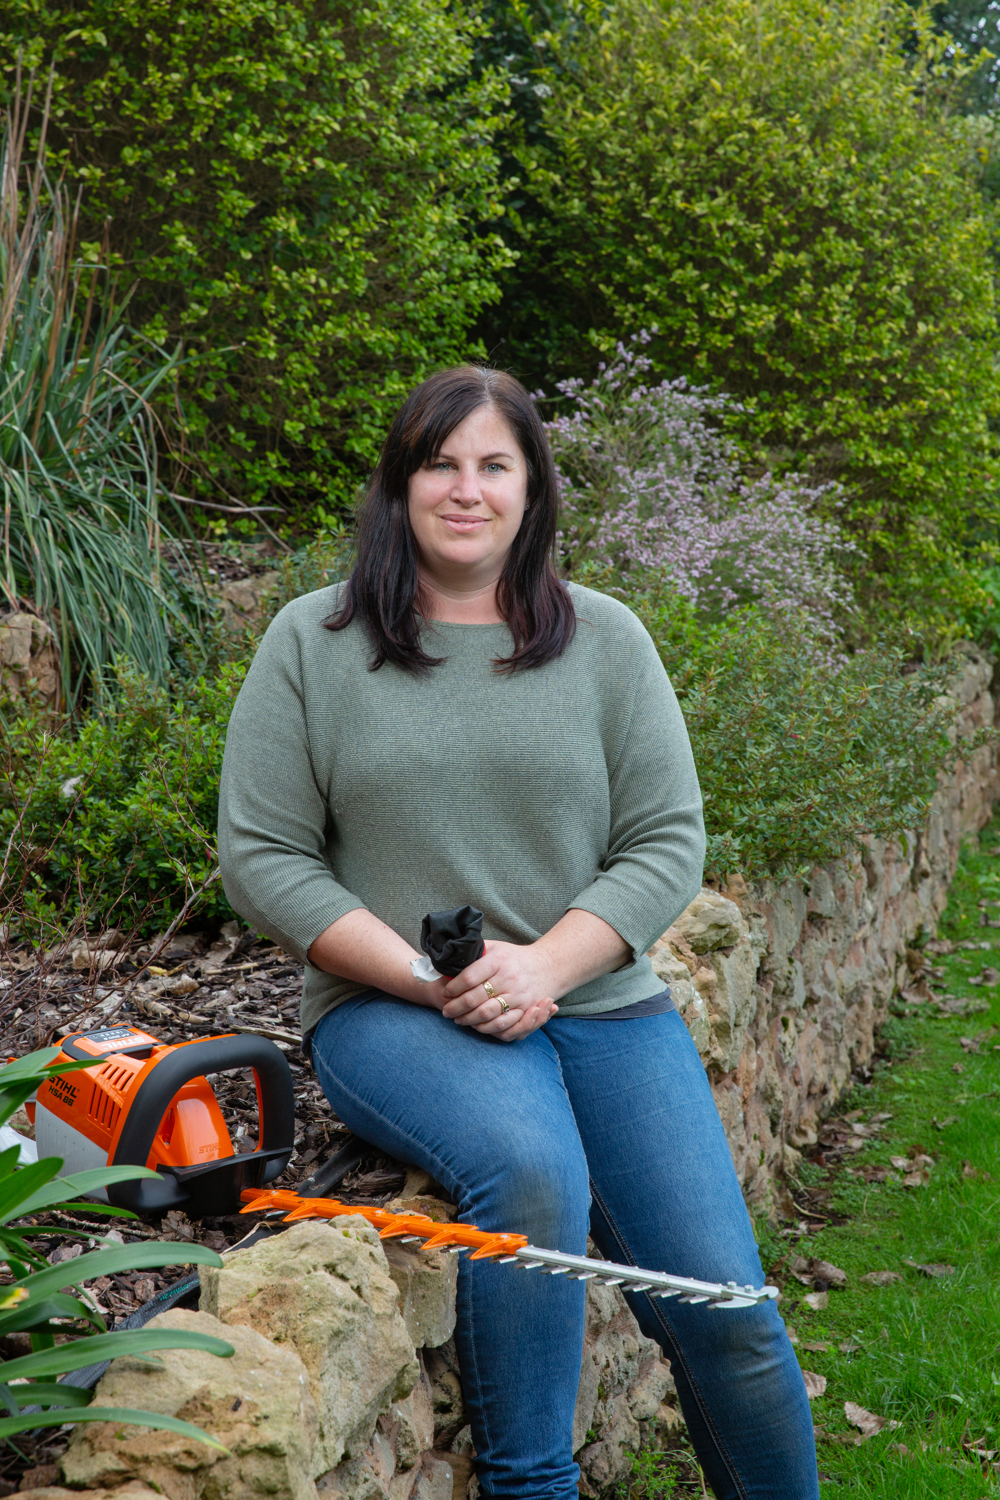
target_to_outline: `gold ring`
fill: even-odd
[[[504,1015],[508,1013],[510,1008],[505,999],[501,996],[497,996],[501,1009],[501,1014]]]
[[[489,980],[483,981],[483,987],[486,993],[489,998],[499,998],[496,991]]]

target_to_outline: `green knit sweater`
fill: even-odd
[[[265,633],[231,716],[220,789],[219,848],[225,891],[235,910],[301,960],[319,933],[353,909],[368,908],[417,949],[424,913],[472,904],[484,911],[484,937],[530,944],[574,907],[594,913],[612,925],[633,949],[634,961],[561,997],[561,1016],[589,1016],[633,1004],[663,990],[645,952],[699,890],[704,849],[701,797],[686,730],[673,690],[648,635],[627,607],[606,596],[571,585],[579,626],[565,654],[540,668],[502,676],[491,662],[513,650],[507,626],[427,624],[424,649],[446,660],[421,678],[390,664],[370,672],[371,643],[359,622],[336,634],[321,626],[339,599],[340,585],[303,596],[283,609]],[[302,1027],[309,1032],[326,1012],[365,987],[306,965]]]

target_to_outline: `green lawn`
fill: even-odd
[[[812,1402],[823,1494],[829,1500],[849,1487],[869,1500],[992,1500],[1000,1490],[1000,991],[968,982],[988,965],[1000,966],[1000,930],[980,925],[981,915],[1000,921],[1000,858],[988,853],[1000,840],[999,819],[964,853],[938,937],[978,945],[929,960],[944,971],[930,986],[956,998],[989,1006],[982,1013],[943,1017],[935,1003],[899,1004],[882,1038],[888,1054],[876,1063],[871,1085],[856,1088],[838,1107],[841,1141],[878,1116],[891,1116],[859,1151],[823,1147],[808,1153],[793,1191],[797,1203],[827,1218],[826,1226],[808,1234],[772,1228],[760,1233],[763,1262],[784,1289],[781,1306],[803,1368],[826,1378],[826,1391]],[[677,1453],[642,1454],[627,1494],[636,1500],[704,1494],[690,1458],[682,1462]],[[829,1287],[827,1307],[814,1310],[803,1299],[814,1290],[796,1280],[789,1265],[796,1257],[823,1259],[847,1273],[846,1288]],[[887,1420],[885,1429],[861,1441],[845,1414],[845,1401]],[[906,1187],[891,1158],[932,1157],[926,1184]],[[895,1271],[901,1279],[885,1286],[866,1283],[860,1278],[872,1271]],[[931,1278],[910,1263],[954,1267],[949,1274]]]
[[[1000,823],[993,823],[963,856],[938,936],[980,945],[931,959],[944,973],[930,984],[952,996],[989,1006],[982,1013],[943,1017],[935,1003],[906,1006],[907,1014],[889,1024],[890,1058],[875,1069],[874,1081],[842,1101],[838,1114],[860,1124],[889,1113],[876,1140],[847,1157],[844,1167],[805,1164],[798,1201],[826,1204],[847,1222],[798,1238],[768,1235],[763,1247],[784,1271],[782,1311],[797,1336],[802,1367],[827,1378],[826,1393],[813,1401],[814,1420],[821,1433],[818,1450],[824,1493],[832,1496],[842,1484],[883,1500],[980,1500],[1000,1494],[1000,987],[973,986],[968,979],[1000,960],[1000,930],[980,926],[981,915],[1000,920],[1000,858],[988,853],[1000,839]],[[848,1273],[846,1289],[830,1288],[828,1308],[814,1311],[802,1298],[809,1291],[786,1272],[793,1255],[825,1259]],[[845,1417],[845,1401],[898,1424],[854,1445],[831,1440],[858,1434]],[[927,1185],[906,1187],[890,1158],[932,1156]],[[883,1287],[862,1282],[864,1273],[895,1270],[903,1279]],[[954,1272],[931,1278],[908,1262],[954,1266]],[[865,1180],[880,1167],[891,1169],[885,1182]],[[829,1350],[806,1350],[806,1343],[827,1343]]]

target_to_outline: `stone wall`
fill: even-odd
[[[180,1348],[157,1352],[161,1367],[126,1358],[114,1362],[94,1393],[97,1407],[133,1407],[194,1423],[225,1446],[222,1452],[174,1432],[102,1422],[76,1428],[61,1466],[69,1490],[55,1485],[35,1492],[39,1500],[69,1500],[77,1492],[133,1496],[158,1494],[172,1500],[237,1500],[263,1493],[275,1500],[475,1500],[478,1490],[454,1344],[456,1264],[449,1255],[381,1240],[360,1215],[335,1220],[299,1223],[227,1256],[222,1270],[203,1270],[200,1311],[167,1311],[152,1325],[215,1334],[234,1346],[232,1359]],[[588,1287],[586,1336],[573,1440],[583,1473],[581,1494],[597,1497],[629,1471],[629,1454],[680,1424],[670,1371],[657,1346],[644,1338],[616,1287]],[[455,1209],[430,1196],[415,1196],[391,1203],[391,1208],[451,1219]]]
[[[722,892],[706,889],[653,949],[654,966],[672,990],[706,1065],[746,1197],[754,1209],[770,1211],[775,1205],[776,1179],[788,1151],[815,1142],[817,1124],[843,1090],[854,1070],[870,1061],[893,994],[907,982],[907,952],[918,935],[932,929],[944,908],[962,840],[984,826],[1000,793],[997,747],[983,744],[942,776],[925,831],[891,840],[869,840],[863,854],[814,868],[807,879],[747,886],[738,878]],[[955,732],[960,743],[996,721],[992,663],[972,646],[962,646],[955,693],[961,709]]]
[[[56,638],[50,626],[37,616],[26,611],[0,612],[0,705],[6,698],[18,701],[30,696],[48,708],[57,708],[60,700],[59,655]]]

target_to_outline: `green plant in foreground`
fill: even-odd
[[[122,1271],[176,1264],[177,1246],[156,1241],[86,1252],[69,1263],[48,1266],[31,1248],[29,1231],[13,1222],[44,1211],[86,1208],[132,1219],[127,1211],[65,1201],[68,1195],[92,1192],[111,1183],[157,1174],[141,1167],[102,1167],[57,1178],[63,1160],[52,1157],[18,1168],[19,1146],[0,1153],[0,1247],[15,1281],[0,1288],[0,1336],[25,1331],[31,1336],[33,1353],[0,1363],[0,1401],[10,1415],[0,1418],[0,1438],[10,1438],[20,1432],[81,1421],[117,1421],[164,1429],[192,1437],[224,1452],[220,1443],[189,1423],[161,1414],[126,1408],[91,1407],[93,1392],[58,1382],[56,1376],[117,1356],[144,1356],[154,1349],[191,1348],[231,1357],[233,1347],[216,1338],[194,1332],[164,1328],[107,1332],[103,1319],[81,1295],[66,1295],[62,1287]],[[54,1047],[30,1054],[0,1070],[0,1125],[6,1122],[47,1076],[77,1071],[89,1065],[82,1061],[51,1066],[60,1051]],[[185,1261],[221,1266],[221,1257],[201,1245],[189,1245],[184,1250]],[[67,1342],[55,1343],[56,1334],[76,1334]]]
[[[100,689],[102,676],[116,654],[126,654],[155,684],[167,681],[172,651],[180,641],[196,644],[195,623],[202,611],[193,574],[183,584],[164,560],[164,545],[171,537],[162,515],[151,400],[172,374],[174,362],[158,352],[142,357],[128,341],[104,267],[84,261],[78,241],[79,202],[74,207],[65,188],[46,178],[42,148],[31,168],[22,168],[24,113],[16,107],[0,140],[0,593],[12,610],[27,602],[53,626],[59,639],[64,703],[70,710],[89,687]]]

